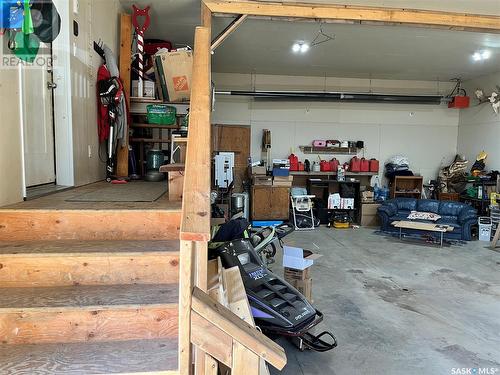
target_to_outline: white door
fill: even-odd
[[[53,107],[53,91],[54,87],[52,79],[51,48],[41,43],[40,50],[45,53],[37,56],[44,58],[36,60],[43,62],[37,66],[23,66],[22,71],[23,123],[24,147],[25,183],[27,187],[55,182],[55,163]]]

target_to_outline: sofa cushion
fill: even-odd
[[[442,216],[453,215],[451,216],[456,216],[458,217],[460,213],[466,206],[465,204],[457,202],[447,201],[441,201],[440,203],[439,212]]]
[[[442,224],[444,223],[457,224],[458,222],[458,218],[457,216],[447,215],[442,215],[441,218],[436,223]]]
[[[398,207],[398,211],[412,211],[416,210],[417,202],[417,200],[413,198],[399,198],[394,200]]]
[[[417,201],[417,205],[416,211],[422,212],[426,212],[439,213],[439,210],[440,202],[436,200],[429,200],[423,199]]]

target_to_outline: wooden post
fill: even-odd
[[[189,127],[185,168],[183,199],[183,216],[181,226],[181,241],[186,249],[185,254],[181,253],[179,332],[179,368],[180,374],[190,374],[192,362],[191,331],[191,295],[194,282],[206,291],[207,287],[207,243],[210,239],[210,187],[211,183],[210,174],[211,169],[210,140],[210,117],[211,113],[210,82],[210,28],[196,27],[195,38]],[[205,353],[197,351],[195,368],[198,374],[202,374],[207,370],[205,364]],[[184,255],[189,258],[183,260]]]
[[[192,360],[191,333],[191,296],[194,284],[194,243],[190,241],[181,241],[180,252],[179,285],[179,338],[178,342],[179,348],[179,375],[187,375],[191,374]]]
[[[120,48],[119,65],[120,77],[122,81],[127,102],[127,107],[130,108],[131,82],[131,61],[132,57],[131,52],[132,30],[132,17],[128,14],[121,14],[120,29]],[[124,143],[124,147],[118,146],[116,166],[116,173],[117,177],[128,177],[128,159],[129,151],[128,147],[129,143],[129,134],[128,120],[127,122],[127,127],[125,130]]]

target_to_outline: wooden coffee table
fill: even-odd
[[[423,223],[415,221],[395,221],[390,224],[399,229],[399,237],[402,241],[402,229],[411,229],[432,232],[440,233],[440,246],[443,246],[444,233],[451,232],[455,229],[452,226],[427,223]]]

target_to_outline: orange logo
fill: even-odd
[[[188,80],[186,76],[179,76],[177,77],[173,77],[174,89],[176,91],[189,91]]]

